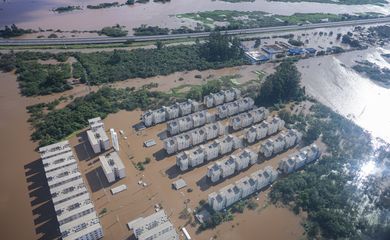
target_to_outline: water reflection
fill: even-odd
[[[390,89],[385,88],[355,72],[351,67],[355,64],[354,61],[358,61],[367,60],[372,61],[381,66],[390,67],[389,63],[380,55],[388,50],[380,48],[371,48],[366,50],[346,53],[339,56],[327,56],[319,58],[303,60],[298,63],[298,67],[302,73],[302,82],[309,94],[315,96],[319,101],[335,110],[337,112],[353,120],[359,125],[369,131],[375,137],[379,137],[390,143],[390,108],[386,107],[390,100]]]

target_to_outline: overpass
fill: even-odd
[[[62,38],[40,39],[0,39],[0,46],[23,46],[28,45],[32,46],[37,45],[61,45],[84,44],[99,44],[120,43],[124,43],[127,41],[131,41],[140,42],[145,41],[168,40],[208,37],[211,32],[199,32],[197,33],[174,34],[164,35],[142,36],[109,37],[100,37],[78,38]],[[332,22],[317,23],[301,25],[294,25],[270,27],[245,29],[230,30],[224,31],[229,35],[237,35],[250,34],[267,33],[289,31],[305,30],[309,29],[337,27],[373,24],[386,23],[390,23],[390,17],[382,17],[380,18],[362,19],[356,20]]]

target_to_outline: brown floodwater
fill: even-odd
[[[0,73],[0,131],[1,135],[0,142],[0,148],[2,155],[0,163],[0,176],[2,192],[0,196],[0,228],[2,232],[2,239],[51,239],[58,236],[56,221],[40,159],[35,149],[38,145],[30,141],[31,127],[27,121],[28,117],[26,106],[41,102],[47,102],[58,98],[63,95],[83,96],[90,91],[86,86],[81,85],[68,92],[44,96],[29,98],[20,96],[15,73]],[[120,198],[109,205],[111,211],[119,211],[121,215],[107,215],[102,218],[102,222],[105,227],[107,239],[117,239],[122,236],[130,234],[124,224],[143,212],[150,211],[150,201],[158,201],[152,197],[156,193],[156,189],[146,189],[144,191],[151,200],[145,202],[145,194],[139,194],[129,202]],[[157,82],[162,83],[157,90],[168,90],[177,85],[176,79],[184,77],[183,83],[202,84],[202,80],[196,79],[194,75],[201,73],[204,77],[211,75],[216,76],[238,74],[243,76],[236,81],[242,83],[256,78],[256,74],[252,71],[260,69],[254,66],[244,66],[239,67],[205,71],[201,72],[195,71],[177,73],[163,77],[157,77],[149,79],[133,79],[118,83],[116,87],[139,86],[151,82]],[[85,162],[80,153],[80,146],[84,146],[81,137],[73,137],[71,141],[75,151],[80,160],[80,167],[86,175],[86,182],[91,182],[91,192],[97,192],[93,196],[97,209],[101,210],[106,204],[107,199],[102,197],[102,192],[93,188],[93,176],[90,172],[96,166],[89,160]],[[107,127],[123,128],[126,132],[130,132],[130,126],[139,120],[140,112],[122,112],[107,119]],[[155,149],[147,151],[142,151],[142,143],[149,135],[155,138],[156,131],[137,139],[134,151],[130,153],[135,155],[137,161],[143,160],[145,156],[153,157]],[[131,162],[127,162],[128,175],[127,180],[134,184],[140,175],[134,168]],[[181,204],[183,199],[179,197],[167,204],[173,208]],[[150,171],[161,172],[158,174],[163,174],[160,166],[156,164]],[[260,67],[266,72],[272,72],[272,64],[267,67]],[[170,186],[171,181],[165,176],[164,186]],[[167,161],[165,167],[170,168],[173,161]],[[132,188],[139,193],[139,186],[135,184]],[[55,61],[49,60],[41,63],[56,63]],[[131,198],[135,192],[127,191]],[[165,126],[161,124],[158,128],[162,131]],[[158,147],[163,148],[160,140]],[[15,226],[21,226],[16,232]],[[125,143],[122,143],[122,148],[125,149]],[[124,149],[121,154],[126,154]],[[97,90],[97,86],[91,90]],[[160,183],[156,181],[156,187]],[[126,155],[122,157],[126,160]],[[118,220],[122,224],[117,224]]]
[[[49,216],[43,214],[50,205],[44,182],[45,178],[40,169],[39,155],[33,150],[38,146],[30,140],[31,129],[27,121],[28,116],[25,110],[26,106],[32,104],[32,100],[19,96],[15,75],[12,73],[0,73],[0,148],[1,152],[0,165],[0,186],[1,190],[0,199],[0,219],[1,239],[33,239],[46,236],[41,232],[51,232],[56,229],[48,230],[54,225]]]
[[[38,30],[38,28],[55,30],[59,29],[68,31],[75,30],[99,30],[103,27],[118,24],[125,26],[130,30],[143,24],[173,28],[179,27],[183,25],[190,26],[194,26],[196,23],[190,20],[183,20],[175,17],[176,14],[204,11],[221,10],[262,11],[277,14],[291,15],[297,12],[302,13],[319,12],[338,13],[380,12],[378,13],[389,14],[390,10],[389,5],[382,6],[368,5],[354,5],[348,6],[344,5],[300,2],[302,3],[275,2],[271,2],[264,0],[257,0],[253,2],[227,3],[223,1],[201,0],[176,0],[165,4],[150,2],[146,4],[136,4],[132,6],[125,6],[94,10],[85,8],[90,4],[94,5],[108,1],[104,0],[40,0],[30,1],[18,0],[8,0],[0,3],[0,26],[9,25],[14,23],[23,28],[30,28]],[[83,10],[61,13],[56,13],[52,11],[55,7],[77,5],[81,6]],[[117,2],[123,3],[126,1],[122,0]],[[80,34],[74,34],[76,37]]]
[[[389,48],[372,48],[366,50],[349,52],[343,54],[302,60],[297,63],[298,68],[302,74],[302,83],[306,88],[307,93],[313,96],[321,102],[342,115],[352,120],[371,133],[374,137],[378,137],[390,143],[390,133],[384,129],[390,129],[390,111],[386,104],[390,102],[390,88],[387,88],[370,79],[366,75],[359,74],[352,69],[352,66],[356,65],[355,61],[362,61],[367,60],[382,67],[390,69],[390,65],[382,55],[390,52]]]
[[[213,230],[209,230],[196,234],[196,228],[186,223],[186,220],[180,218],[180,213],[186,206],[193,209],[197,206],[199,201],[207,198],[208,194],[237,180],[269,165],[276,168],[280,160],[296,150],[292,149],[269,160],[253,166],[233,176],[218,184],[212,185],[206,183],[205,178],[208,164],[203,165],[184,173],[180,173],[175,165],[175,156],[167,156],[162,152],[163,142],[156,136],[166,129],[166,124],[160,124],[137,133],[131,128],[134,124],[138,123],[141,111],[121,111],[115,114],[110,114],[104,121],[106,129],[113,128],[117,131],[122,130],[127,138],[120,137],[120,156],[126,168],[126,177],[112,184],[108,184],[103,175],[97,155],[93,154],[89,146],[85,141],[85,133],[80,134],[71,138],[71,142],[80,161],[79,165],[90,188],[97,212],[106,207],[108,213],[101,218],[105,234],[108,239],[121,239],[129,237],[132,233],[128,230],[125,224],[134,219],[141,216],[146,216],[154,212],[154,204],[161,204],[179,233],[182,226],[185,226],[193,238],[199,240],[207,240],[214,236],[218,239],[256,239],[260,236],[265,239],[300,239],[304,231],[301,223],[305,218],[305,214],[295,215],[288,209],[274,206],[267,203],[267,195],[269,190],[262,191],[258,196],[259,209],[253,211],[247,210],[242,214],[235,214],[234,220],[222,224]],[[184,189],[178,191],[172,190],[171,183],[182,177],[193,191],[189,193]],[[125,183],[129,189],[114,196],[110,194],[109,189]],[[145,166],[145,170],[141,172],[135,169],[134,164],[144,161],[147,156],[152,160]],[[143,147],[143,142],[153,138],[157,144],[149,148]],[[141,180],[148,184],[147,188],[137,184]],[[258,148],[261,142],[251,145],[252,150]],[[240,135],[242,131],[233,134]],[[189,202],[185,203],[188,198]]]

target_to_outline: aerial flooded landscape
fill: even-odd
[[[0,3],[0,168],[0,219],[1,239],[123,239],[158,240],[349,239],[390,239],[390,77],[390,2],[382,0],[84,0],[5,0]]]

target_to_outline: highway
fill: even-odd
[[[127,41],[133,41],[138,42],[160,40],[170,40],[192,38],[206,37],[211,33],[207,32],[201,32],[199,33],[177,34],[164,35],[142,36],[111,37],[101,37],[79,38],[62,38],[40,39],[0,39],[0,46],[4,46],[45,45],[61,45],[84,44],[98,44],[119,43],[123,43]],[[382,18],[366,19],[335,22],[328,22],[300,25],[294,25],[271,27],[257,28],[245,29],[231,30],[223,31],[230,35],[254,34],[261,33],[265,33],[289,31],[304,30],[308,29],[336,27],[371,24],[384,23],[390,22],[390,17],[384,17]]]

